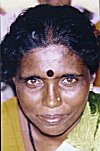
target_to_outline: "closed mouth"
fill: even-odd
[[[47,125],[53,125],[51,126],[56,125],[57,125],[63,121],[66,117],[66,114],[58,114],[50,115],[46,114],[44,115],[37,115],[39,119]]]

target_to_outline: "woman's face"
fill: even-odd
[[[59,5],[63,6],[64,5],[68,5],[66,4],[70,5],[71,1],[72,0],[38,0],[41,4],[45,3],[44,4],[46,3],[54,6],[59,6]]]
[[[69,130],[80,118],[86,104],[91,80],[91,77],[87,68],[81,60],[76,56],[70,52],[69,51],[65,46],[57,45],[50,45],[50,46],[43,48],[36,48],[30,51],[28,52],[30,53],[25,54],[21,61],[19,70],[18,70],[16,75],[14,79],[15,84],[18,98],[23,111],[28,118],[39,128],[39,130],[47,134],[52,135],[57,135]],[[47,75],[47,71],[50,71],[48,70],[52,70],[54,74],[51,77]]]

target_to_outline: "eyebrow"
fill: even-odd
[[[21,75],[18,79],[18,80],[25,81],[36,79],[44,79],[44,80],[46,79],[36,75],[31,75],[33,76],[22,77]],[[71,77],[80,77],[85,75],[81,74],[71,73],[69,74],[64,74],[59,78],[68,77],[66,78]]]
[[[61,76],[61,78],[66,77],[80,77],[85,75],[81,74],[72,73],[70,74],[65,74]]]
[[[18,78],[19,80],[26,81],[34,79],[41,79],[41,77],[39,76],[33,75],[33,76],[21,77],[21,76]]]

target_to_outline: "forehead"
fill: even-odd
[[[34,63],[41,63],[41,64],[46,66],[49,65],[49,66],[58,63],[64,63],[69,60],[69,64],[72,65],[73,65],[74,62],[78,63],[82,63],[83,65],[81,58],[80,58],[69,49],[66,47],[62,45],[50,45],[46,47],[35,48],[31,50],[23,56],[22,61],[20,61],[24,64],[26,64],[26,62],[30,62],[31,64],[30,60],[34,61]]]
[[[56,73],[59,74],[66,72],[69,73],[80,73],[85,67],[81,59],[73,53],[66,47],[61,45],[50,45],[47,47],[35,48],[31,50],[23,56],[23,57],[20,63],[20,70],[23,74],[27,75],[27,73],[34,74],[38,74],[36,75],[43,73],[45,74],[48,70],[51,70]]]

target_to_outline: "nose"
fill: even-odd
[[[42,103],[44,107],[45,106],[52,109],[53,108],[59,107],[62,103],[62,100],[60,96],[60,93],[57,86],[55,84],[51,83],[47,84],[47,86],[45,92],[45,96],[44,94],[45,98],[44,96]]]

